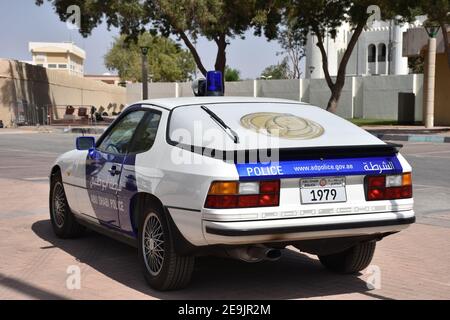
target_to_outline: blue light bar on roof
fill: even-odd
[[[209,96],[223,96],[224,94],[222,73],[219,71],[209,71],[208,73],[207,71],[206,82],[206,95]]]

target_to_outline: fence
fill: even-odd
[[[16,101],[11,103],[10,110],[11,108],[14,121],[14,125],[34,125],[40,123],[44,117],[45,119],[45,114],[41,114],[44,110],[33,104],[28,103],[28,101],[25,100],[21,101]]]
[[[346,118],[386,119],[393,120],[398,118],[399,103],[398,99],[399,93],[410,93],[414,94],[415,121],[422,121],[422,113],[423,75],[419,74],[412,75],[386,76],[348,76],[342,93],[338,109],[338,114]],[[325,108],[330,96],[330,91],[324,79],[301,79],[297,80],[248,80],[236,82],[226,82],[226,96],[244,96],[281,98],[305,102]],[[189,83],[149,83],[149,98],[180,97],[193,96]],[[127,85],[127,103],[130,104],[142,99],[142,84],[136,83]]]

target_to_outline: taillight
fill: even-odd
[[[264,207],[275,206],[279,206],[280,184],[280,180],[270,180],[272,181],[248,182],[213,182],[210,187],[207,198],[205,202],[205,207],[215,209],[238,208]]]
[[[412,177],[411,173],[403,173],[405,174],[398,175],[366,176],[366,197],[368,201],[385,200],[403,199],[408,198],[412,198]]]

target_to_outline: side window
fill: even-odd
[[[141,153],[149,150],[153,146],[157,133],[161,117],[161,113],[152,111],[148,111],[138,129],[131,147],[129,151],[131,153]]]
[[[144,116],[146,112],[141,110],[139,111],[131,112],[119,121],[112,129],[106,137],[101,143],[98,147],[98,150],[109,153],[118,154],[126,154],[130,145],[133,135]]]

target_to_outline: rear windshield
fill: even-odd
[[[275,148],[292,148],[338,146],[363,145],[379,144],[383,142],[370,134],[347,121],[318,107],[303,104],[287,103],[225,103],[221,104],[207,104],[203,105],[219,117],[231,130],[226,130],[203,109],[201,105],[184,106],[173,109],[170,120],[168,135],[171,142],[192,146],[205,147],[220,150],[245,150]],[[234,133],[239,137],[239,142],[235,144]]]

